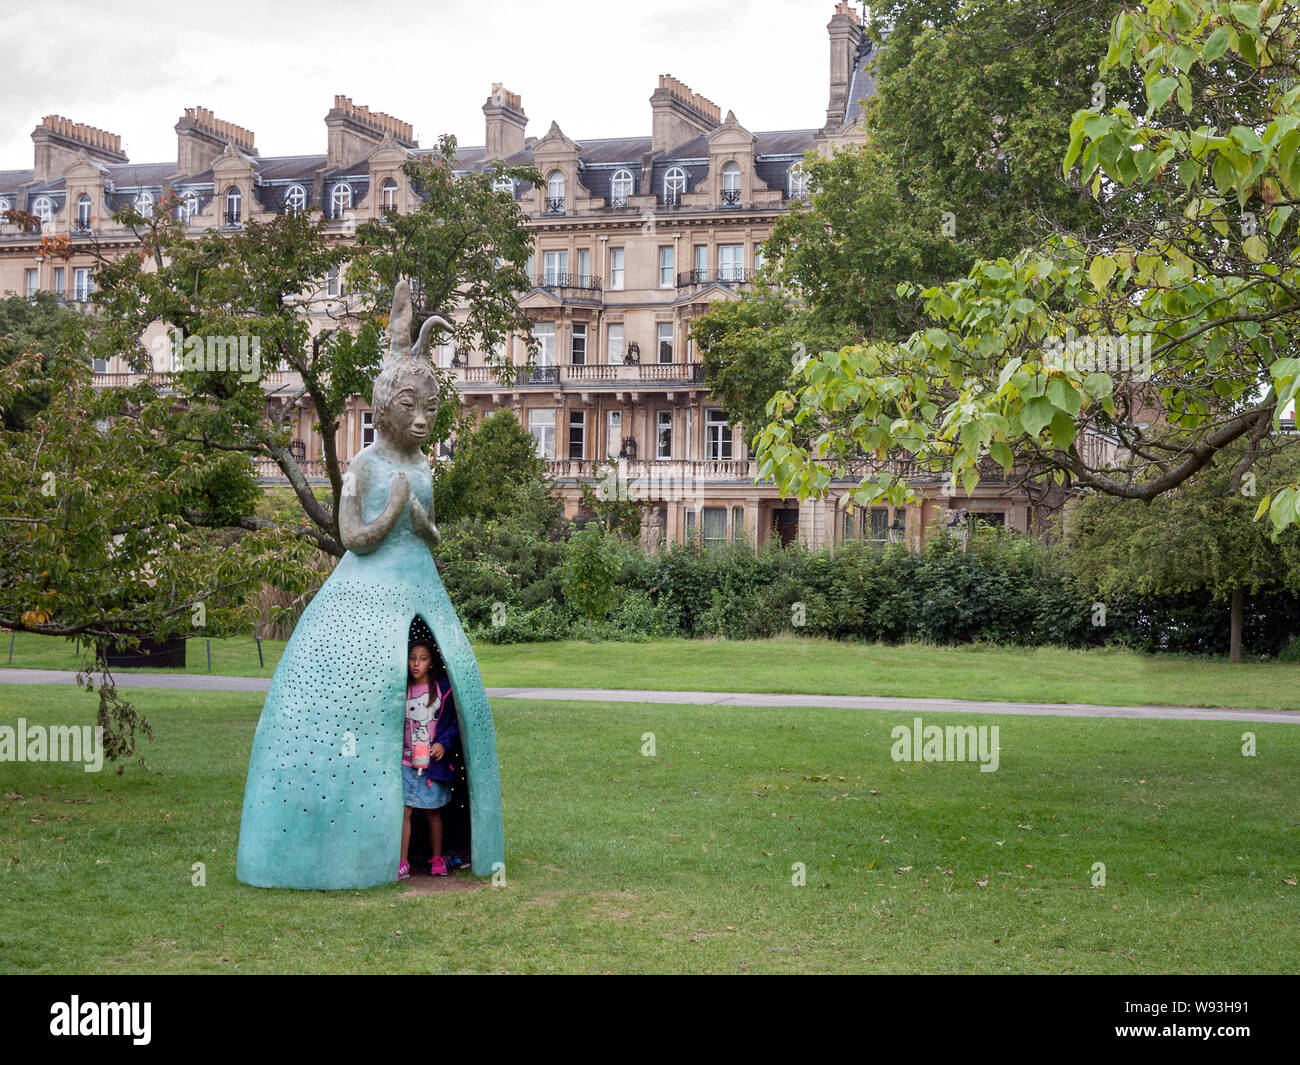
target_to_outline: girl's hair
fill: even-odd
[[[410,642],[408,650],[408,657],[418,647],[423,647],[429,652],[431,660],[429,671],[426,682],[432,686],[437,680],[437,673],[441,660],[440,656],[434,644],[429,639],[418,638]],[[408,665],[408,686],[414,682]]]

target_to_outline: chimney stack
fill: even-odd
[[[89,158],[105,163],[125,163],[129,160],[121,148],[119,136],[97,128],[72,121],[60,115],[47,115],[31,134],[35,148],[33,181],[45,182],[62,176],[64,170],[76,159],[79,152],[84,150]]]
[[[838,1],[835,12],[828,26],[830,49],[830,87],[825,132],[837,131],[845,122],[849,101],[848,97],[855,68],[857,53],[864,31],[861,17],[854,6],[842,0]]]
[[[502,160],[524,148],[527,119],[522,107],[520,95],[505,90],[502,83],[493,83],[491,93],[482,108],[486,119],[485,161]]]
[[[184,116],[174,126],[178,139],[177,172],[179,176],[191,176],[205,171],[224,150],[228,142],[233,144],[240,150],[251,155],[256,155],[253,132],[218,118],[207,108],[197,106],[185,108]]]
[[[354,104],[350,97],[335,95],[333,108],[327,113],[325,120],[328,133],[327,168],[334,169],[351,165],[360,161],[368,151],[382,143],[386,134],[391,134],[398,144],[407,149],[419,148],[411,125],[383,112],[372,111],[364,105]]]
[[[660,75],[658,87],[650,98],[652,109],[652,153],[670,150],[692,139],[702,133],[708,133],[721,124],[721,112],[717,104],[694,92],[686,85],[671,75]]]

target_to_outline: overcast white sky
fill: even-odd
[[[660,73],[671,73],[755,131],[821,127],[825,119],[828,71],[827,24],[835,9],[834,0],[752,0],[746,3],[656,0],[652,5],[495,0],[388,0],[376,2],[234,0],[198,5],[138,0],[62,0],[58,5],[28,4],[17,10],[6,0],[0,44],[0,170],[32,166],[31,131],[45,114],[55,113],[119,134],[131,162],[159,162],[176,158],[174,125],[186,106],[203,105],[222,118],[254,130],[261,155],[324,153],[324,116],[337,92],[411,123],[423,147],[450,131],[465,145],[483,144],[482,105],[494,80],[522,96],[530,136],[543,136],[553,118],[574,139],[650,134],[649,97]]]

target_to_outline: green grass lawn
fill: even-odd
[[[507,645],[478,644],[474,647],[487,685],[506,687],[595,687],[963,698],[975,700],[1096,703],[1110,705],[1160,704],[1300,709],[1300,664],[1255,661],[1234,665],[1223,659],[1141,655],[1121,650],[1014,649],[972,645],[948,647],[848,643],[794,636],[769,640],[661,640],[639,643],[570,641]],[[212,641],[213,672],[234,675],[271,677],[284,643],[262,640],[265,665],[259,669],[255,642],[245,638]],[[21,633],[15,642],[14,667],[75,669],[79,661],[70,642]],[[187,673],[206,673],[204,640],[189,643]],[[0,643],[0,663],[7,661],[7,647]]]
[[[144,748],[151,768],[93,774],[67,763],[2,763],[0,971],[17,972],[874,972],[1185,973],[1294,972],[1300,955],[1300,728],[1277,724],[936,715],[926,723],[999,725],[1000,768],[983,774],[976,763],[895,763],[890,730],[914,715],[898,712],[496,701],[507,845],[507,884],[422,894],[406,884],[337,893],[274,891],[244,887],[233,876],[245,773],[260,696],[145,690],[133,694],[158,733]],[[93,697],[72,688],[0,686],[0,725],[92,723]],[[1245,729],[1257,736],[1257,756],[1241,754]],[[1089,883],[1096,862],[1106,863],[1106,887]],[[195,862],[206,864],[206,887],[191,886]],[[806,867],[806,887],[792,885],[794,862]],[[647,731],[655,735],[655,756],[640,753]]]

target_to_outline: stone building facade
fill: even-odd
[[[542,187],[512,186],[536,235],[531,289],[520,296],[540,347],[536,367],[503,384],[488,371],[482,352],[438,348],[437,359],[454,371],[463,402],[479,417],[508,408],[535,437],[571,516],[578,512],[582,481],[646,501],[646,542],[798,539],[811,547],[860,539],[920,542],[928,529],[962,509],[1025,530],[1032,524],[1030,502],[998,480],[983,481],[973,498],[945,495],[936,480],[920,506],[844,511],[840,501],[853,484],[837,483],[822,501],[783,500],[772,484],[759,482],[742,433],[707,389],[688,330],[717,301],[735,299],[751,285],[765,240],[779,216],[804,200],[806,188],[800,165],[806,154],[862,141],[861,103],[873,90],[871,45],[855,7],[840,1],[829,23],[829,93],[825,122],[818,128],[757,132],[671,75],[661,75],[650,97],[649,131],[611,139],[573,139],[553,120],[541,138],[530,136],[521,97],[496,83],[484,105],[484,144],[458,149],[458,172],[480,171],[496,161],[535,165],[546,179]],[[169,192],[179,197],[178,215],[194,231],[228,231],[289,210],[320,211],[334,239],[346,241],[359,224],[389,209],[412,210],[417,200],[400,166],[421,153],[410,124],[339,95],[325,117],[325,154],[287,157],[259,155],[253,133],[199,107],[187,108],[176,124],[177,159],[138,165],[125,158],[118,136],[51,114],[33,131],[34,168],[0,172],[0,210],[26,211],[40,220],[34,229],[0,224],[0,293],[51,290],[73,303],[93,301],[92,243],[111,254],[134,246],[135,236],[110,216],[128,202],[147,212]],[[346,460],[372,439],[371,413],[357,396],[338,428],[337,451]],[[309,475],[320,476],[320,443],[309,407],[296,412],[296,449]],[[347,296],[335,278],[324,278],[313,303],[320,314]],[[66,233],[73,255],[58,259],[40,255],[41,238]],[[266,374],[268,404],[292,390],[292,373]],[[104,385],[129,381],[124,364],[95,366]],[[514,361],[524,362],[525,338],[511,341]],[[258,469],[268,483],[281,475],[267,462]]]

